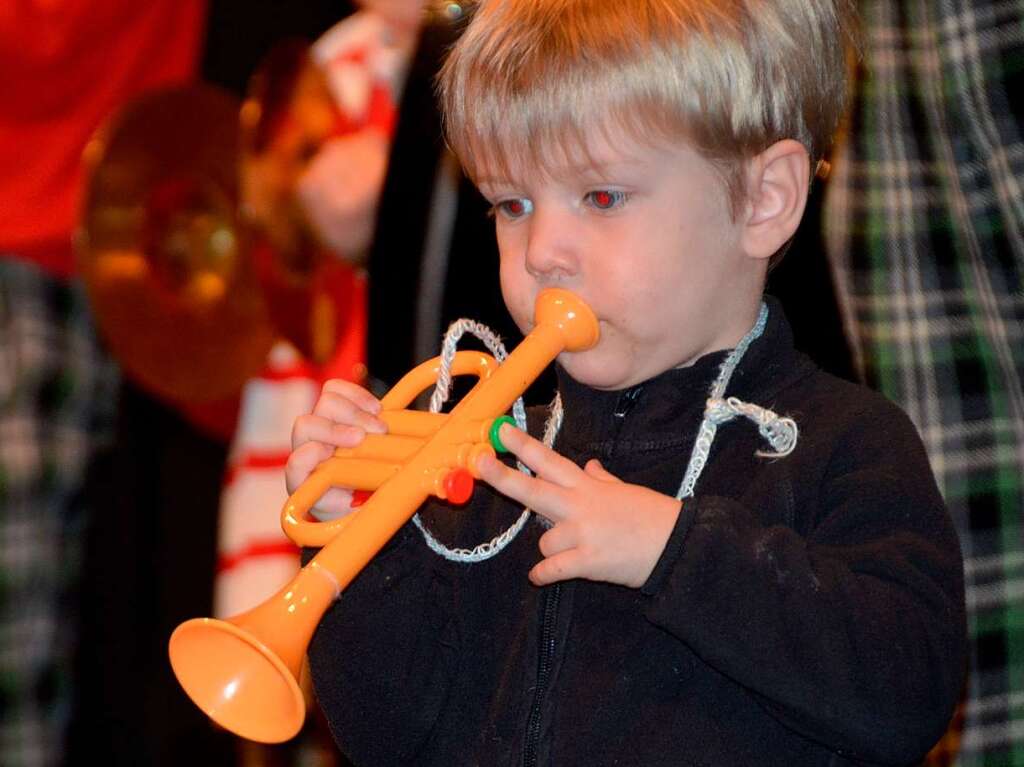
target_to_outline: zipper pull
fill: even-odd
[[[643,389],[643,385],[639,385],[627,390],[620,395],[613,414],[615,418],[624,419],[634,407]]]

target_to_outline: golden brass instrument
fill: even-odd
[[[315,364],[327,363],[349,325],[355,273],[319,241],[298,200],[296,184],[311,159],[342,121],[320,68],[310,58],[307,43],[287,41],[272,49],[253,76],[245,102],[217,87],[204,84],[157,89],[131,100],[100,127],[83,152],[85,187],[76,240],[80,268],[101,334],[127,374],[145,389],[171,402],[191,404],[215,401],[237,394],[247,380],[261,372],[274,339],[282,335]]]
[[[370,435],[358,448],[337,450],[334,456],[317,468],[286,502],[281,519],[286,533],[301,546],[324,546],[291,582],[260,606],[228,620],[194,619],[181,624],[170,638],[169,653],[173,670],[186,692],[206,714],[228,730],[249,739],[268,743],[285,741],[299,732],[305,717],[305,703],[297,680],[311,635],[330,604],[430,495],[446,498],[466,473],[476,477],[476,461],[483,452],[494,452],[487,440],[493,424],[560,352],[587,350],[598,341],[598,324],[591,310],[575,294],[550,288],[539,295],[535,309],[535,327],[500,366],[490,356],[475,352],[457,354],[453,373],[477,375],[480,380],[449,414],[431,414],[403,409],[434,379],[440,361],[435,359],[412,370],[383,400],[382,416],[391,431],[385,436]],[[318,523],[304,520],[306,513],[332,484],[374,490],[364,505],[337,521]]]
[[[246,255],[246,239],[237,218],[238,99],[213,86],[192,86],[153,91],[131,102],[95,134],[83,154],[87,184],[76,241],[81,271],[102,335],[128,375],[150,391],[172,401],[193,403],[220,399],[238,393],[245,381],[261,369],[274,337],[259,286]]]

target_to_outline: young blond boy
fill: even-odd
[[[419,514],[425,528],[451,548],[487,541],[512,524],[525,504],[539,515],[499,556],[470,566],[435,555],[412,524],[403,529],[326,614],[309,651],[316,693],[340,746],[357,765],[786,765],[906,764],[920,758],[942,733],[960,689],[965,649],[960,551],[916,434],[904,415],[881,397],[821,373],[797,351],[777,303],[762,296],[769,260],[783,251],[800,221],[815,163],[823,156],[842,111],[849,11],[844,2],[632,0],[490,0],[481,3],[440,77],[449,141],[494,209],[505,303],[522,331],[529,332],[536,294],[549,285],[570,289],[588,301],[600,321],[601,339],[593,349],[559,356],[554,450],[508,426],[500,437],[535,477],[494,460],[478,465],[485,480],[466,511],[429,503]],[[329,382],[312,414],[296,422],[287,476],[291,490],[337,446],[356,445],[367,431],[384,432],[376,399],[349,383]],[[334,488],[320,501],[323,514],[347,513],[351,493]]]

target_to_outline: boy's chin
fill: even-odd
[[[600,390],[615,390],[626,388],[630,385],[630,380],[627,375],[628,371],[622,370],[620,365],[602,360],[600,355],[588,350],[587,352],[565,353],[559,356],[558,361],[567,374],[579,383]]]

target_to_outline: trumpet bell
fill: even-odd
[[[306,648],[321,617],[340,592],[335,576],[312,561],[267,601],[246,612],[227,620],[203,618],[189,620],[179,626],[170,638],[168,652],[174,673],[187,693],[208,716],[229,731],[254,741],[276,743],[288,740],[300,732],[305,716],[305,702],[298,681]]]
[[[305,702],[297,680],[300,668],[290,668],[265,644],[252,633],[228,621],[201,618],[187,621],[179,626],[172,635],[169,646],[170,661],[177,678],[188,695],[209,717],[229,731],[258,742],[277,743],[289,740],[299,732],[305,719]],[[302,665],[300,654],[296,666]]]

